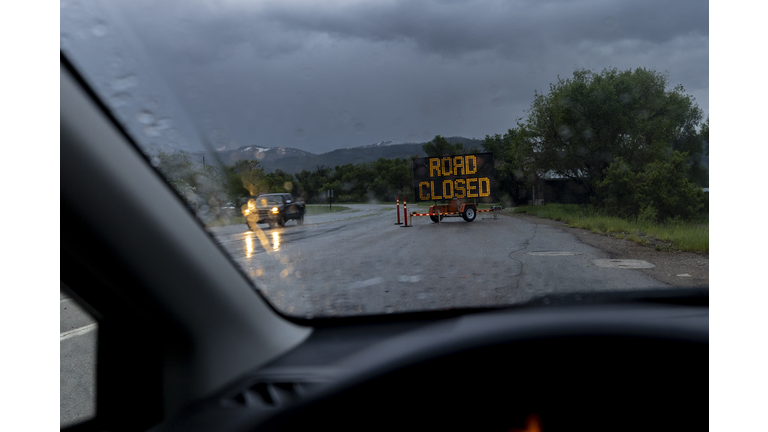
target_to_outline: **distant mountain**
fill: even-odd
[[[366,148],[379,147],[392,145],[401,144],[401,143],[395,140],[385,140],[387,141],[382,141],[378,143],[372,144],[356,147],[354,148]]]
[[[310,158],[317,155],[306,151],[298,149],[286,147],[273,147],[245,146],[234,150],[226,150],[213,153],[207,152],[198,152],[192,153],[193,157],[198,159],[204,156],[211,160],[218,159],[224,164],[231,165],[240,160],[259,160],[261,165],[265,167],[274,162],[286,158]]]
[[[291,173],[296,173],[304,169],[310,170],[320,165],[330,168],[341,165],[373,162],[381,158],[389,159],[398,158],[409,158],[413,156],[425,156],[420,143],[406,143],[375,147],[369,146],[339,149],[311,157],[286,157],[270,163],[264,163],[265,170],[269,172],[278,169]]]
[[[320,165],[331,168],[342,165],[373,162],[381,158],[389,159],[396,158],[410,158],[414,156],[422,157],[427,156],[422,149],[423,143],[403,143],[393,140],[388,140],[352,148],[344,148],[321,154],[316,154],[298,149],[286,147],[271,147],[247,146],[232,150],[220,151],[215,153],[203,152],[191,153],[196,160],[205,157],[212,161],[218,158],[223,164],[231,165],[238,161],[247,159],[258,160],[266,172],[272,172],[278,169],[290,173],[297,173],[304,169],[311,170]],[[475,146],[482,151],[482,140],[459,137],[445,137],[451,143],[461,142],[467,147]]]

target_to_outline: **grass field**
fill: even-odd
[[[578,205],[558,204],[547,204],[540,206],[523,206],[515,208],[514,212],[523,213],[564,222],[571,227],[587,229],[594,233],[601,233],[643,244],[655,244],[657,250],[677,250],[691,252],[709,252],[709,238],[708,223],[668,223],[664,224],[642,221],[632,221],[602,214],[598,211],[590,207],[582,207]]]

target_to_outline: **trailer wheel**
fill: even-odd
[[[476,212],[474,208],[472,207],[467,207],[462,215],[463,219],[468,222],[472,222],[475,218],[476,216]]]
[[[437,216],[429,216],[432,221],[432,222],[437,223],[441,221],[445,217],[441,215],[439,218],[439,220]]]

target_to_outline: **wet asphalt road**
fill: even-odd
[[[374,314],[520,303],[540,294],[667,287],[637,270],[598,267],[591,260],[609,258],[607,254],[552,226],[532,224],[517,218],[501,216],[494,220],[490,213],[480,213],[474,222],[468,223],[459,218],[447,218],[439,225],[424,217],[415,218],[411,227],[395,226],[396,214],[390,205],[348,205],[349,211],[306,217],[303,227],[291,221],[284,227],[268,228],[265,224],[256,232],[249,231],[244,224],[212,228],[210,232],[277,309],[286,314],[304,317]],[[60,318],[60,417],[62,426],[81,421],[95,414],[95,354],[97,329],[93,320],[62,292]],[[571,253],[553,256],[545,252]]]
[[[395,224],[396,214],[391,205],[347,205],[352,211],[306,217],[303,227],[290,220],[285,227],[268,228],[265,223],[254,233],[244,225],[211,228],[212,234],[273,304],[285,314],[306,317],[371,314],[520,303],[539,295],[552,293],[661,288],[667,287],[637,270],[598,267],[591,260],[610,258],[606,253],[580,242],[573,236],[551,226],[535,225],[515,218],[500,216],[495,221],[490,213],[479,213],[475,221],[467,224],[462,218],[445,218],[441,224],[432,223],[427,217],[414,218],[412,227],[404,228]],[[569,252],[569,255],[549,256],[534,252]]]

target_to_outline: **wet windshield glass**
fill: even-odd
[[[172,2],[126,1],[97,3],[61,0],[61,49],[161,174],[231,258],[252,279],[255,288],[282,313],[303,318],[349,316],[513,305],[554,294],[708,286],[709,9],[706,1],[410,1]]]

